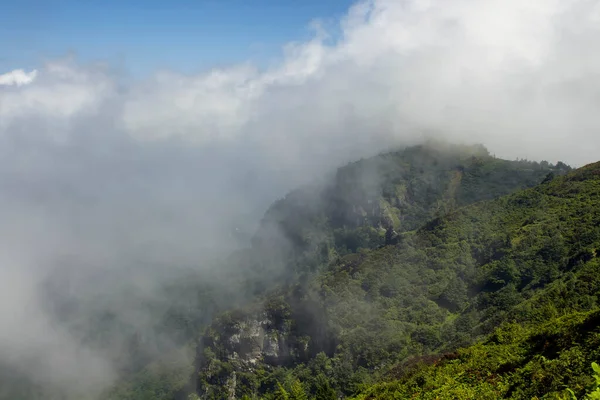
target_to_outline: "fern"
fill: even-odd
[[[593,378],[594,376],[595,381],[592,388],[591,387],[592,392],[588,394],[587,394],[586,398],[592,400],[600,400],[600,366],[595,362],[592,363],[592,368],[594,372]]]

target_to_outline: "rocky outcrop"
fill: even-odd
[[[236,399],[236,383],[244,374],[253,373],[259,368],[289,364],[308,351],[308,338],[300,340],[293,335],[290,328],[291,320],[287,318],[286,310],[284,305],[274,306],[270,304],[270,308],[266,311],[248,313],[236,312],[227,313],[222,316],[206,331],[197,359],[197,393],[200,398],[221,398]]]

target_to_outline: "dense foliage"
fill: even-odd
[[[598,398],[598,367],[594,360],[600,359],[600,311],[571,314],[550,319],[546,322],[529,327],[516,323],[506,323],[484,341],[470,347],[427,360],[416,361],[408,367],[404,365],[396,369],[396,379],[390,382],[379,383],[363,389],[355,398],[363,400],[379,398],[444,399],[496,399],[500,398],[531,399],[547,398],[552,399],[584,398],[586,392],[590,398]]]
[[[318,370],[315,359],[284,371],[304,383],[308,394],[316,395],[315,376],[325,376],[339,394],[361,398],[538,398],[545,396],[568,399],[570,388],[578,397],[591,388],[590,364],[599,359],[600,339],[598,301],[600,278],[597,250],[600,245],[600,164],[594,164],[561,178],[550,179],[540,186],[492,201],[474,204],[433,220],[417,231],[403,236],[400,244],[343,258],[312,283],[320,305],[328,314],[327,325],[336,341],[335,348],[324,349]],[[462,350],[454,351],[480,338],[485,341]],[[373,383],[399,375],[399,379],[391,383]],[[431,366],[421,368],[416,357]],[[442,358],[430,355],[445,354]]]
[[[100,397],[110,399],[248,399],[429,398],[433,399],[508,398],[578,398],[595,390],[592,363],[600,360],[598,249],[600,245],[600,164],[573,171],[563,163],[498,160],[481,146],[459,146],[431,143],[355,162],[316,183],[292,192],[269,208],[249,248],[236,251],[207,272],[190,271],[160,288],[161,295],[138,303],[152,318],[147,331],[114,317],[112,311],[122,300],[87,297],[88,305],[78,298],[59,305],[57,313],[75,336],[92,348],[108,343],[120,351],[111,356],[121,379]],[[1,372],[2,381],[18,382],[0,388],[0,398],[65,398],[60,392],[37,386],[15,371]],[[69,309],[86,306],[92,311],[84,321],[70,319]],[[95,398],[95,393],[79,393],[76,399]],[[60,279],[54,290],[61,291]]]
[[[299,226],[311,233],[311,221],[320,221],[320,246],[329,245],[329,263],[315,266],[319,273],[278,288],[264,295],[264,302],[226,314],[215,321],[205,336],[199,360],[198,392],[202,397],[219,398],[233,395],[268,398],[301,382],[309,398],[317,395],[325,385],[333,396],[350,396],[360,392],[365,385],[384,378],[398,364],[411,357],[448,352],[483,337],[504,321],[518,317],[525,324],[540,318],[527,301],[549,284],[570,275],[589,252],[581,249],[583,236],[596,241],[597,202],[593,195],[599,191],[592,179],[581,179],[586,169],[566,178],[555,178],[545,172],[544,185],[493,201],[477,202],[498,193],[488,186],[514,182],[503,177],[507,169],[537,171],[541,166],[523,162],[520,167],[485,155],[453,158],[446,151],[440,161],[429,159],[431,169],[420,171],[410,179],[411,193],[430,194],[404,205],[398,198],[386,197],[386,190],[379,191],[379,207],[368,213],[356,207],[357,203],[369,204],[368,196],[357,196],[354,205],[346,207],[344,224],[334,218],[314,218],[315,213],[309,206],[297,207],[289,214],[298,218],[298,224],[289,224],[286,233]],[[380,240],[369,237],[356,247],[347,246],[348,241],[328,243],[324,232],[336,232],[340,228],[351,232],[378,231]],[[596,306],[593,291],[589,294],[573,296],[580,302],[573,310],[588,310]],[[421,158],[431,157],[435,150],[418,148],[404,153],[419,152]],[[412,224],[420,215],[422,227],[416,230]],[[355,223],[356,209],[363,219]],[[477,204],[460,207],[469,201]],[[286,217],[277,219],[286,225]],[[421,184],[425,190],[415,190]]]

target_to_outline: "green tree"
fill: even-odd
[[[290,386],[289,396],[289,400],[307,400],[308,398],[301,382],[297,379],[295,380],[294,380]]]
[[[333,400],[337,399],[336,391],[332,388],[327,378],[322,375],[319,375],[316,383],[315,400]]]
[[[273,399],[276,400],[290,400],[290,396],[286,389],[280,384],[282,383],[277,382],[277,389],[275,392]]]

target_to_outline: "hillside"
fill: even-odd
[[[504,255],[483,266],[484,285],[473,308],[486,310],[491,320],[504,322],[479,344],[442,356],[412,362],[412,368],[399,365],[384,378],[390,381],[361,389],[360,399],[389,398],[447,399],[494,398],[582,398],[587,391],[589,398],[600,398],[600,368],[594,363],[600,360],[600,311],[598,301],[600,286],[598,247],[600,243],[600,216],[598,207],[600,184],[600,162],[585,167],[567,176],[518,195],[511,196],[498,205],[527,203],[525,219],[502,219],[508,223],[508,241],[502,248]]]
[[[300,269],[300,278],[263,294],[263,301],[224,314],[211,325],[199,347],[197,388],[201,398],[270,396],[282,390],[278,384],[300,388],[312,397],[322,390],[345,396],[357,393],[364,384],[378,380],[397,364],[411,357],[448,351],[464,346],[485,335],[509,316],[509,311],[565,272],[561,262],[577,243],[579,232],[557,241],[558,231],[564,236],[563,227],[553,225],[568,217],[551,214],[543,220],[544,210],[560,209],[558,205],[546,199],[545,189],[565,186],[562,178],[554,178],[538,164],[498,160],[480,151],[476,154],[426,148],[411,148],[403,152],[364,162],[362,171],[372,171],[377,164],[378,188],[349,183],[346,192],[340,184],[345,171],[338,172],[335,186],[312,192],[313,199],[307,201],[303,191],[294,193],[272,208],[265,218],[267,223],[277,222],[286,236],[303,252],[294,252],[290,264],[295,271],[302,267],[319,272],[311,275]],[[519,180],[515,176],[527,176],[531,181],[521,180],[523,186],[533,186],[533,170],[545,183],[540,187],[496,200],[481,201],[511,192],[510,185]],[[505,268],[513,268],[520,281],[501,281]],[[559,244],[564,254],[547,254],[545,246]],[[576,201],[565,205],[569,211],[579,210],[583,205]],[[322,260],[312,261],[306,254],[319,255],[320,248]],[[541,242],[539,252],[530,246],[533,240]],[[355,182],[373,182],[373,178],[363,181],[354,173]],[[569,227],[576,221],[571,218],[565,222]],[[405,187],[392,192],[388,187]],[[411,161],[406,165],[399,161],[403,158]],[[385,175],[395,166],[396,173]],[[291,205],[292,211],[280,212]],[[341,197],[330,193],[346,193]]]
[[[549,178],[539,186],[494,200],[475,203],[431,220],[419,229],[400,235],[397,243],[373,250],[363,250],[338,259],[312,279],[271,292],[263,304],[223,315],[211,326],[204,339],[204,348],[199,358],[199,395],[210,399],[231,395],[269,398],[285,391],[301,390],[312,397],[320,393],[349,396],[364,392],[363,399],[403,392],[402,398],[421,393],[424,398],[438,398],[427,393],[442,382],[455,376],[457,370],[475,368],[474,376],[456,384],[464,392],[451,391],[453,383],[449,382],[447,398],[472,398],[483,386],[492,398],[500,396],[526,398],[564,391],[567,383],[580,395],[589,381],[591,362],[598,359],[596,314],[599,289],[597,251],[600,241],[600,164],[594,164],[555,179]],[[367,386],[406,370],[402,365],[414,357],[449,353],[482,339],[484,343],[461,351],[440,370],[430,367],[395,384],[391,392],[386,385]],[[516,329],[515,338],[499,340],[508,350],[499,346],[497,337],[506,334],[502,329]],[[518,350],[513,358],[504,359],[498,351]],[[541,382],[533,385],[528,379],[537,374]],[[531,361],[543,357],[548,366]],[[494,333],[494,329],[509,322],[513,323]],[[489,376],[495,377],[493,381],[477,382]],[[499,373],[488,365],[495,362]]]
[[[337,170],[333,176],[323,178],[317,183],[295,190],[273,204],[266,213],[259,229],[252,241],[252,248],[242,251],[230,258],[228,267],[238,274],[240,263],[248,274],[256,268],[261,285],[265,285],[265,270],[278,281],[290,277],[290,271],[299,274],[312,272],[340,256],[356,252],[360,249],[373,249],[396,241],[399,234],[417,229],[431,219],[445,214],[464,205],[495,198],[539,183],[550,174],[561,175],[571,168],[561,163],[552,166],[546,162],[511,161],[494,158],[483,146],[463,146],[432,142],[352,163]]]

